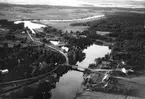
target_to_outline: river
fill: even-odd
[[[83,73],[75,71],[69,71],[69,72],[62,76],[59,81],[56,85],[56,88],[52,90],[52,98],[50,99],[73,99],[73,98],[78,90],[81,86],[82,80],[83,82]],[[83,61],[79,63],[79,61],[77,64],[82,67],[88,67],[89,64],[94,62],[94,59],[98,57],[102,57],[106,54],[111,52],[110,51],[108,47],[106,46],[101,46],[93,44],[93,45],[90,46],[86,49],[83,51],[86,53],[86,57]]]
[[[56,83],[56,88],[51,91],[52,92],[52,96],[51,99],[73,99],[74,96],[81,86],[81,84],[83,81],[83,73],[75,71],[69,71],[69,72],[63,75],[60,79],[58,83]],[[77,66],[78,64],[79,66],[87,68],[90,63],[94,63],[95,58],[106,56],[104,55],[111,52],[108,47],[109,46],[101,46],[93,44],[94,45],[89,46],[86,50],[85,48],[83,52],[86,54],[86,58],[81,62],[77,62]],[[32,31],[33,33],[33,29],[42,27],[46,27],[43,25],[42,25],[30,22],[31,21],[19,21],[15,22],[16,24],[19,23],[24,22],[26,27],[27,25]],[[59,44],[58,43],[57,41],[52,41],[50,42],[54,44],[55,45]]]

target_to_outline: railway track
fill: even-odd
[[[0,88],[1,90],[0,91],[2,90],[4,91],[0,92],[0,95],[1,96],[2,96],[13,91],[18,89],[26,85],[29,85],[38,81],[46,77],[52,73],[59,68],[62,64],[59,65],[59,66],[54,69],[50,72],[48,72],[44,74],[38,76],[25,79],[11,81],[2,83],[0,83]],[[59,53],[65,57],[66,61],[63,65],[68,65],[69,63],[67,55],[60,49],[57,47],[51,45],[45,44],[45,46],[47,49],[51,49],[54,50]],[[41,42],[33,39],[29,32],[27,30],[28,35],[32,41],[39,45],[44,43]]]
[[[13,91],[18,89],[26,85],[27,85],[27,86],[36,82],[50,75],[58,69],[61,65],[57,67],[50,72],[48,72],[44,74],[39,76],[26,79],[11,81],[12,82],[1,83],[0,86],[8,86],[8,85],[12,87],[14,87],[9,89],[8,89],[0,93],[0,96],[2,96]]]

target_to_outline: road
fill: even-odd
[[[45,44],[45,47],[49,48],[47,49],[52,49],[56,51],[57,52],[58,52],[64,56],[66,60],[65,64],[68,65],[69,65],[69,60],[67,54],[66,54],[62,51],[63,50],[54,45],[51,45]],[[44,44],[42,42],[38,41],[36,41],[34,40],[35,43]]]

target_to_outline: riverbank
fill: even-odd
[[[121,95],[110,94],[99,92],[91,92],[87,91],[83,93],[83,95],[82,93],[80,97],[74,99],[91,99],[89,98],[94,99],[145,99],[143,98],[136,97]]]

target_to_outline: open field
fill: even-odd
[[[53,20],[66,19],[64,20],[71,19],[75,19],[89,17],[93,16],[100,15],[104,14],[108,12],[129,11],[140,12],[144,13],[144,8],[140,9],[133,9],[117,8],[104,8],[88,7],[75,7],[57,6],[41,5],[14,5],[4,4],[0,3],[0,19],[16,20],[27,19],[38,19]]]
[[[0,19],[17,20],[27,19],[31,19],[46,20],[45,22],[43,21],[39,21],[37,22],[43,23],[47,25],[52,26],[57,29],[60,29],[65,32],[66,31],[70,32],[71,31],[83,31],[87,29],[89,27],[85,26],[78,26],[76,27],[70,26],[70,22],[65,22],[64,20],[68,20],[81,19],[90,17],[97,16],[118,12],[129,12],[144,13],[144,8],[140,9],[135,9],[117,8],[111,8],[89,7],[76,7],[58,6],[40,5],[16,5],[4,4],[0,3]],[[95,20],[98,18],[93,18],[90,20],[94,19]],[[50,20],[51,20],[51,22],[47,21]],[[56,20],[59,20],[57,23]],[[76,20],[75,22],[77,22]],[[63,20],[63,23],[62,21]],[[80,20],[79,21],[80,23]]]
[[[58,19],[69,19],[80,18],[96,15],[102,14],[103,11],[99,10],[97,10],[97,11],[86,8],[81,9],[79,8],[67,8],[63,7],[65,8],[53,7],[48,6],[46,7],[40,7],[36,6],[34,7],[28,6],[30,7],[22,6],[23,7],[19,6],[12,6],[10,7],[3,7],[3,9],[0,9],[0,19],[6,18],[9,19],[17,20],[22,19],[44,19],[49,20],[49,19],[53,20]]]

